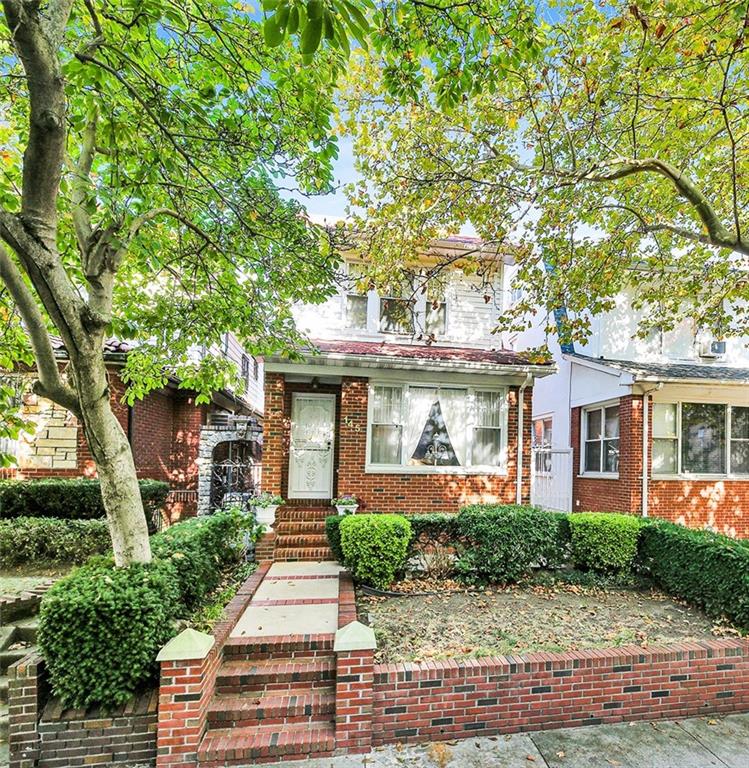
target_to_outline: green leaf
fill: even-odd
[[[318,48],[321,40],[323,24],[322,18],[310,19],[302,32],[300,49],[302,53],[306,55],[313,54]],[[309,3],[308,5],[308,13],[309,11]]]
[[[323,15],[324,6],[322,0],[310,0],[307,4],[307,15],[310,20],[321,20]]]
[[[275,47],[281,44],[284,38],[284,33],[278,24],[277,16],[275,15],[265,20],[263,28],[264,37],[266,44],[270,47]]]

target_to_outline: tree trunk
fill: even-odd
[[[121,566],[136,562],[150,562],[151,555],[147,523],[141,498],[132,451],[125,433],[111,407],[109,387],[105,365],[101,359],[74,363],[75,386],[78,392],[80,412],[84,433],[96,465],[111,537],[116,565]]]

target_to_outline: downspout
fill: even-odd
[[[648,495],[649,491],[648,480],[649,435],[649,410],[650,396],[652,392],[661,390],[663,387],[663,382],[659,382],[654,387],[643,391],[643,417],[642,440],[642,491],[641,514],[643,518],[648,518]]]
[[[517,449],[517,467],[516,490],[516,504],[522,505],[522,486],[523,464],[523,427],[524,415],[523,410],[525,389],[531,383],[533,378],[532,374],[527,373],[524,381],[518,390],[518,426]]]

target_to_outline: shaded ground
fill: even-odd
[[[61,565],[50,567],[36,567],[25,565],[10,568],[4,567],[0,569],[0,596],[9,596],[16,595],[24,591],[32,589],[49,580],[59,578],[67,574],[73,566]]]
[[[453,592],[438,596],[382,597],[358,596],[359,616],[374,628],[378,642],[377,661],[390,662],[512,654],[537,651],[560,652],[569,650],[638,644],[643,645],[701,639],[736,634],[731,628],[716,625],[699,611],[658,592],[578,586],[563,583],[550,586],[528,585],[486,590],[482,593]]]

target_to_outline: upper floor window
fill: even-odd
[[[655,403],[653,407],[653,431],[652,468],[653,474],[674,474],[681,473],[717,475],[730,474],[749,475],[749,407],[710,403]]]
[[[507,421],[506,390],[477,390],[460,387],[429,385],[379,384],[372,386],[370,404],[369,464],[374,465],[407,468],[414,470],[441,467],[481,467],[487,470],[503,470],[505,463]]]
[[[619,405],[608,405],[586,408],[583,412],[583,471],[590,473],[617,473],[619,469]]]
[[[447,317],[447,304],[445,299],[444,292],[440,286],[431,282],[427,288],[426,297],[425,320],[425,331],[427,336],[437,338],[446,335]]]
[[[368,325],[368,291],[362,286],[363,270],[360,264],[349,263],[348,268],[348,281],[345,299],[345,312],[346,326],[353,329],[366,330]]]
[[[379,315],[379,332],[409,335],[414,333],[414,318],[415,302],[413,298],[413,285],[407,278],[396,282],[386,288],[380,298]]]
[[[245,393],[249,387],[249,379],[250,361],[248,355],[243,354],[241,360],[241,378],[243,382],[244,386]]]
[[[255,381],[258,381],[259,377],[259,362],[257,358],[253,357],[253,377]]]

